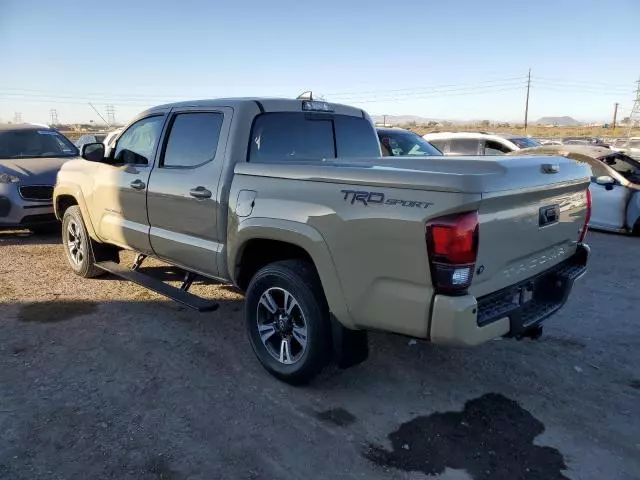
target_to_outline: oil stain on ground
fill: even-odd
[[[376,446],[370,445],[364,456],[378,465],[406,471],[417,471],[429,475],[442,474],[446,468],[465,470],[475,480],[517,479],[546,480],[568,480],[562,473],[567,467],[559,450],[533,445],[534,438],[544,432],[544,425],[514,401],[499,394],[491,393],[466,402],[463,412],[436,413],[429,416],[418,417],[402,425],[388,436],[392,445],[392,451]]]
[[[315,416],[322,421],[327,423],[331,423],[338,426],[343,427],[348,426],[354,423],[357,419],[354,415],[345,409],[340,407],[318,412],[315,412]]]
[[[96,311],[98,303],[92,302],[86,302],[57,300],[59,301],[52,301],[26,304],[21,307],[19,314],[19,320],[25,322],[48,323],[54,323],[69,320],[79,316],[90,314]]]

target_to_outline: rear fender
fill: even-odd
[[[321,282],[330,311],[346,328],[356,329],[342,291],[342,287],[332,258],[324,239],[318,231],[309,225],[287,220],[257,217],[259,218],[249,218],[238,224],[236,229],[231,229],[228,233],[228,241],[227,264],[230,278],[237,284],[238,271],[237,267],[245,245],[251,240],[261,239],[285,242],[301,248],[307,252],[313,261],[320,278]]]

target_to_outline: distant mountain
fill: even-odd
[[[563,116],[559,117],[543,117],[539,119],[535,122],[536,124],[547,125],[570,126],[579,126],[580,122],[569,116]]]

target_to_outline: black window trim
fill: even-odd
[[[161,145],[161,149],[158,161],[158,168],[169,170],[191,170],[199,168],[216,160],[220,143],[220,137],[222,133],[225,119],[223,111],[214,109],[204,109],[190,110],[175,110],[170,112]],[[218,141],[216,145],[216,150],[212,158],[199,164],[190,166],[170,165],[164,165],[164,161],[169,138],[176,118],[180,115],[189,114],[193,113],[209,113],[222,115],[222,122]]]
[[[163,118],[160,130],[160,137],[161,139],[166,122],[166,112],[154,112],[147,115],[137,118],[124,128],[116,137],[112,142],[114,142],[110,152],[110,158],[115,162],[115,157],[118,143],[121,139],[128,131],[128,130],[141,121],[154,117],[159,117]],[[160,142],[156,141],[153,152],[148,160],[147,164],[135,164],[135,168],[148,168],[153,167]],[[110,163],[111,166],[117,167],[127,164],[122,163]]]

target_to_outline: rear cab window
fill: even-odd
[[[289,160],[322,160],[338,158],[380,157],[380,150],[376,133],[369,121],[365,118],[339,114],[300,112],[263,113],[255,119],[251,134],[251,140],[248,158],[248,162],[279,162]]]

